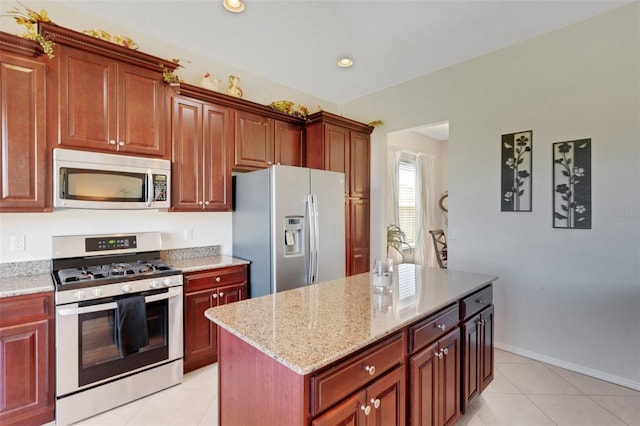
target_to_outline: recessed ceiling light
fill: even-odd
[[[353,65],[353,60],[349,58],[345,57],[338,60],[338,66],[345,68],[349,67]]]
[[[223,0],[223,4],[224,8],[231,12],[237,13],[242,12],[245,8],[245,6],[242,0]]]

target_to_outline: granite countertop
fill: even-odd
[[[205,256],[196,258],[191,258],[175,260],[166,260],[170,265],[180,270],[184,273],[210,269],[220,268],[230,266],[248,264],[250,263],[248,261],[224,255],[213,255],[209,256]]]
[[[54,284],[50,273],[39,274],[22,276],[4,276],[0,277],[0,298],[23,295],[43,292],[54,291]]]
[[[252,299],[246,300],[208,309],[205,314],[209,319],[264,353],[302,376],[317,370],[460,299],[498,278],[493,276],[405,264],[398,266],[394,272],[392,293],[382,295],[373,292],[372,274],[366,273]]]

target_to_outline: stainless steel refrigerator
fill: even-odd
[[[256,297],[338,278],[345,277],[345,206],[344,202],[345,178],[343,173],[280,165],[274,165],[267,169],[234,175],[233,248],[233,256],[250,261],[249,296]]]

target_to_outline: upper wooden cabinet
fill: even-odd
[[[48,78],[47,99],[51,123],[49,136],[51,145],[100,151],[168,158],[170,153],[166,143],[165,116],[165,85],[162,74],[162,66],[172,71],[178,64],[157,58],[51,24],[40,23],[40,32],[56,41],[55,55]]]
[[[0,185],[1,191],[0,212],[22,211],[44,211],[46,207],[45,198],[46,176],[45,99],[45,64],[36,58],[40,53],[38,44],[4,33],[0,33],[0,119],[2,123],[2,131],[0,135]]]
[[[176,94],[172,99],[171,137],[173,150],[172,163],[172,211],[231,211],[231,168],[233,145],[231,124],[233,112],[230,108],[221,106]]]
[[[254,170],[268,167],[273,164],[280,164],[296,166],[304,166],[303,149],[303,139],[302,126],[271,118],[262,114],[238,110],[236,116],[236,131],[235,158],[234,167],[241,170]]]

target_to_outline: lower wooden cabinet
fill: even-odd
[[[311,422],[313,426],[326,426],[353,425],[366,426],[370,425],[401,426],[405,424],[405,366],[400,366],[372,383],[364,389],[349,397],[341,403]]]
[[[52,292],[48,292],[0,299],[0,424],[7,425],[44,424],[54,420],[54,305]]]
[[[242,265],[234,266],[188,273],[184,273],[184,373],[188,372],[217,361],[217,330],[216,325],[207,319],[204,314],[207,309],[247,298],[247,265]]]
[[[493,325],[494,307],[491,305],[466,321],[465,321],[462,328],[464,340],[464,351],[462,408],[464,413],[468,404],[486,388],[492,382],[494,375],[494,354]]]
[[[461,415],[460,406],[460,364],[461,350],[460,329],[456,329],[415,354],[410,359],[410,425],[415,426],[438,426],[453,425]]]

